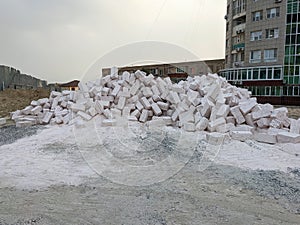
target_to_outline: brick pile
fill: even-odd
[[[112,68],[110,75],[85,83],[79,83],[79,91],[73,91],[51,92],[50,97],[31,102],[30,106],[12,113],[12,118],[16,123],[16,127],[29,126],[39,124],[81,124],[85,121],[89,121],[96,117],[102,117],[102,126],[112,126],[117,125],[119,117],[131,121],[138,121],[149,126],[172,126],[181,128],[188,132],[205,131],[211,133],[211,139],[223,136],[219,134],[229,134],[231,138],[243,141],[251,139],[267,143],[300,143],[300,120],[291,119],[287,117],[288,110],[284,107],[275,109],[271,104],[258,104],[256,98],[252,98],[249,91],[229,84],[225,79],[214,74],[191,77],[177,83],[172,83],[170,78],[155,77],[151,74],[147,74],[141,71],[133,73],[125,72],[119,76],[117,68]]]

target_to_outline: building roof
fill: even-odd
[[[74,80],[72,81],[71,81],[67,83],[59,84],[60,87],[78,87],[78,83],[81,81],[77,80]]]

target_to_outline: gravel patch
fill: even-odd
[[[10,125],[12,126],[8,126],[0,128],[0,146],[10,144],[18,140],[19,139],[30,136],[35,135],[39,129],[43,129],[43,126],[34,126],[30,127],[18,128],[16,126]]]

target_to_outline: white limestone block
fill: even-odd
[[[0,118],[0,125],[5,125],[6,123],[6,119],[4,118]]]
[[[145,109],[143,109],[139,119],[139,121],[145,123],[148,119],[149,111]]]
[[[251,113],[245,115],[246,124],[252,126],[253,127],[257,126],[256,125],[254,121]]]
[[[153,95],[160,96],[161,93],[160,92],[157,86],[155,85],[151,87],[152,93],[153,91]]]
[[[110,78],[113,79],[118,79],[118,68],[114,66],[114,67],[111,68],[110,74]]]
[[[30,111],[34,108],[32,106],[29,106],[25,107],[22,111],[21,109],[21,113],[25,115],[28,115],[32,112]]]
[[[233,128],[229,131],[249,131],[253,133],[255,129],[254,127],[247,125],[240,125],[232,127]]]
[[[231,131],[230,134],[231,138],[237,140],[244,142],[245,141],[251,139],[253,139],[253,135],[251,131]]]
[[[202,116],[200,112],[198,110],[194,115],[195,122],[194,120],[195,124],[197,124],[202,118]]]
[[[230,131],[235,128],[235,125],[231,123],[226,123],[228,124],[221,125],[216,128],[216,132],[221,133],[226,133]]]
[[[154,102],[162,101],[161,100],[161,98],[157,95],[153,95],[152,98]]]
[[[258,132],[254,132],[254,137],[253,135],[254,140],[258,141],[259,142],[271,144],[276,144],[277,142],[277,135],[275,134],[264,133]]]
[[[38,105],[39,106],[34,107],[31,111],[32,116],[33,115],[36,115],[41,112],[42,112],[43,107],[42,109],[42,107]]]
[[[49,100],[48,98],[43,98],[38,100],[39,105],[43,105],[42,106],[50,101]]]
[[[108,119],[113,119],[113,115],[109,109],[105,109],[103,112],[104,116]]]
[[[110,88],[106,87],[103,87],[101,91],[101,95],[104,96],[108,96],[109,92],[110,92]]]
[[[125,106],[126,102],[126,98],[124,97],[120,97],[118,103],[117,108],[121,110],[123,110],[123,109]]]
[[[63,122],[63,117],[61,116],[57,116],[53,119],[55,119],[55,123],[58,124],[62,124]]]
[[[203,106],[201,110],[201,115],[204,117],[209,118],[211,113],[212,107],[214,107],[214,104],[209,100],[205,98],[202,101],[202,106]]]
[[[260,105],[258,110],[253,112],[252,111],[252,116],[254,120],[258,120],[258,119],[266,117],[270,117],[272,113],[273,109],[273,106],[269,104],[263,104],[265,105]]]
[[[233,115],[236,120],[237,124],[241,124],[245,122],[246,121],[244,117],[239,108],[239,106],[235,106],[235,107],[230,108],[230,111],[232,115]]]
[[[145,108],[144,107],[143,104],[139,101],[137,101],[135,105],[138,110],[141,111]]]
[[[74,112],[84,111],[83,112],[85,111],[85,105],[83,104],[74,104],[72,105],[71,106],[71,110]]]
[[[88,110],[89,115],[91,115],[93,117],[97,115],[98,114],[95,108],[96,107],[90,107]]]
[[[34,107],[35,107],[39,105],[39,102],[37,101],[31,101],[31,104],[30,105]]]
[[[136,80],[134,84],[131,88],[130,90],[130,94],[133,96],[136,95],[141,86],[140,81],[138,80]]]
[[[227,117],[226,118],[226,123],[231,123],[235,125],[236,123],[236,121],[234,117],[233,116],[229,116]]]
[[[130,98],[131,96],[130,91],[124,88],[123,87],[123,91],[120,91],[118,95],[120,97]]]
[[[131,108],[132,107],[125,106],[122,111],[122,117],[124,118],[128,118],[130,116]]]
[[[50,121],[54,115],[54,113],[53,112],[49,112],[47,113],[46,113],[42,121],[43,124],[49,124]]]
[[[141,102],[145,109],[149,110],[150,108],[151,110],[151,105],[147,98],[146,97],[142,97],[144,98],[141,98]]]
[[[278,119],[273,119],[270,123],[270,127],[279,129],[283,126],[281,121]]]
[[[88,92],[89,90],[88,85],[87,87],[86,83],[82,82],[79,82],[78,85],[80,91],[84,92]]]
[[[194,123],[184,123],[183,125],[183,129],[188,132],[194,132],[196,129],[196,127]]]
[[[17,129],[18,128],[27,127],[35,125],[36,124],[31,121],[17,121],[16,124]]]
[[[142,90],[143,95],[147,98],[152,97],[153,94],[151,88],[149,87],[144,87]]]
[[[217,130],[215,129],[219,126],[226,124],[226,120],[225,119],[221,117],[222,118],[219,118],[213,121],[209,122],[208,126],[208,130],[211,132],[213,132]]]
[[[128,119],[128,121],[138,121],[137,117],[133,116],[129,116]]]
[[[122,115],[122,111],[116,108],[113,108],[109,111],[111,111],[112,117],[113,118],[120,118]]]
[[[161,110],[167,111],[169,108],[169,104],[167,103],[163,103],[165,102],[158,101],[157,104]]]
[[[271,119],[269,118],[262,118],[256,121],[258,127],[261,128],[266,128],[270,127]]]
[[[60,105],[61,107],[66,108],[67,108],[68,102],[64,101],[62,101]]]
[[[139,118],[141,114],[139,110],[134,110],[131,114],[130,116],[133,116],[137,118],[138,119]]]
[[[102,122],[102,126],[105,127],[116,126],[117,124],[117,120],[115,119],[104,119]]]
[[[153,111],[156,116],[162,115],[162,112],[159,106],[157,105],[159,104],[153,103],[152,102],[151,107]]]
[[[252,99],[248,99],[247,101],[240,102],[239,105],[240,111],[245,115],[251,112],[251,111],[257,104],[257,102],[256,98],[250,98]]]
[[[146,73],[142,71],[138,70],[134,73],[134,74],[137,79],[144,80],[144,79],[146,75]]]
[[[221,88],[219,84],[216,83],[212,85],[211,86],[208,91],[207,95],[211,100],[215,101],[221,90]]]
[[[59,97],[63,94],[61,93],[56,91],[52,91],[50,94],[50,95],[52,98]]]
[[[112,96],[116,97],[120,91],[121,90],[121,86],[119,85],[115,85],[115,86],[112,92],[111,93]]]
[[[177,92],[171,91],[170,90],[170,95],[174,103],[177,104],[181,102],[180,98]]]
[[[300,119],[296,120],[297,119],[290,119],[291,123],[290,127],[290,131],[291,133],[300,134]]]
[[[230,109],[229,105],[225,105],[225,104],[223,105],[217,110],[216,117],[219,118],[221,117],[226,118],[230,111]]]
[[[122,74],[122,79],[128,82],[129,82],[130,78],[130,73],[128,71],[124,71]]]
[[[292,144],[300,143],[300,134],[298,134],[287,132],[281,132],[277,134],[277,139],[278,143],[294,143]]]
[[[290,127],[291,123],[290,119],[286,117],[287,118],[282,119],[281,122],[283,126],[283,127],[288,128]]]
[[[196,125],[196,130],[201,131],[202,131],[206,130],[209,124],[209,120],[207,118],[203,117],[202,117],[198,123]]]
[[[175,110],[172,115],[171,117],[173,122],[175,122],[179,117],[180,112],[177,110]]]
[[[213,132],[215,133],[210,133],[206,134],[206,138],[208,143],[212,145],[222,145],[228,136],[224,134],[220,133]]]
[[[272,112],[271,117],[274,118],[279,119],[277,120],[282,120],[286,118],[287,118],[288,113],[288,109],[286,107],[282,107],[280,108],[274,109]]]

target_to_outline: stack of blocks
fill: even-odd
[[[50,97],[31,102],[30,106],[12,113],[12,117],[18,127],[39,124],[81,124],[85,121],[91,120],[95,117],[102,117],[102,126],[116,126],[119,118],[131,121],[138,121],[149,126],[159,126],[164,125],[178,127],[190,132],[201,131],[216,132],[229,135],[234,139],[242,141],[250,139],[273,144],[279,142],[300,143],[300,119],[296,120],[288,118],[286,108],[275,109],[271,104],[258,104],[256,98],[251,98],[251,93],[247,90],[230,85],[225,79],[215,74],[189,77],[184,81],[175,84],[168,78],[155,77],[139,70],[134,73],[124,72],[119,76],[118,69],[114,67],[109,75],[97,80],[79,84],[79,91],[51,92]]]

